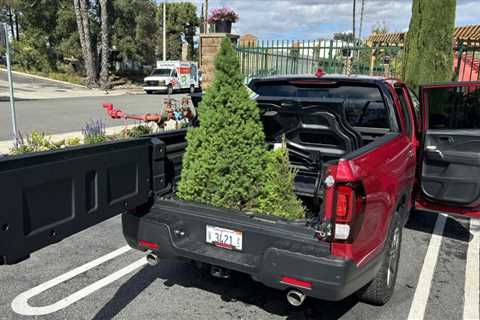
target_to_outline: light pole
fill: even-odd
[[[17,135],[16,120],[15,105],[14,92],[12,76],[11,67],[10,48],[7,25],[6,23],[3,23],[3,28],[2,32],[4,33],[4,37],[6,50],[5,56],[6,56],[7,71],[9,87],[10,95],[11,120],[12,124],[13,134],[13,138],[16,145],[17,143]]]
[[[165,0],[163,3],[163,61],[166,61],[166,3],[167,1]]]

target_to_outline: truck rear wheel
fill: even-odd
[[[196,86],[192,85],[190,87],[190,94],[196,93],[195,92],[195,87]]]
[[[172,85],[168,85],[167,90],[167,94],[169,95],[173,94],[173,86]]]
[[[365,287],[361,289],[358,293],[360,299],[365,302],[376,305],[383,305],[388,302],[393,294],[397,277],[402,235],[402,228],[403,226],[400,214],[396,213],[392,219],[393,219],[387,241],[385,245],[386,246],[384,256],[380,270],[374,279]]]

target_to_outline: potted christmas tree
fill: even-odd
[[[231,9],[225,7],[221,8],[214,9],[208,19],[209,23],[214,25],[215,31],[219,33],[231,33],[231,29],[232,23],[237,22],[239,18],[238,14]]]
[[[243,82],[239,60],[230,40],[225,37],[215,60],[215,76],[212,85],[207,89],[199,107],[200,126],[190,129],[187,134],[188,145],[183,160],[182,172],[177,195],[180,199],[205,203],[219,207],[239,209],[248,212],[269,214],[290,220],[304,218],[304,209],[293,191],[295,173],[289,168],[288,153],[285,148],[268,151],[264,141],[265,137],[258,107],[249,96],[249,92]]]

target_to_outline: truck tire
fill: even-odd
[[[170,83],[167,88],[167,94],[169,95],[173,94],[173,87]]]
[[[194,85],[191,85],[190,88],[190,94],[191,94],[195,93],[195,89]]]
[[[154,92],[150,90],[147,90],[146,93],[148,95],[152,94]]]
[[[393,294],[397,276],[402,236],[403,222],[400,215],[398,212],[394,215],[387,240],[385,245],[386,247],[381,267],[375,278],[368,284],[358,292],[358,296],[363,301],[375,305],[383,305],[389,301]]]

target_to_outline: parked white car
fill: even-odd
[[[197,64],[196,62],[182,61],[158,61],[157,66],[152,72],[150,76],[144,79],[144,91],[148,94],[159,92],[164,92],[171,94],[176,90],[189,90],[192,94],[196,90],[200,88],[200,78]]]

